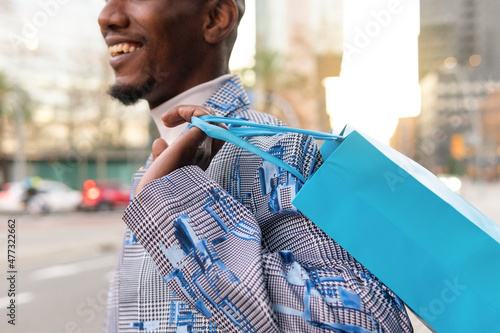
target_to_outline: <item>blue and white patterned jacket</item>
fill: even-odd
[[[333,240],[295,209],[290,202],[303,184],[292,175],[233,145],[226,143],[205,172],[196,166],[184,167],[150,183],[132,200],[122,217],[128,226],[120,259],[111,288],[104,331],[109,332],[306,332],[413,332],[403,304],[393,293]],[[283,134],[273,136],[248,138],[251,143],[296,167],[307,179],[323,162],[313,139],[299,134]],[[284,125],[268,115],[249,110],[249,100],[237,77],[232,77],[205,103],[216,110],[218,116],[235,117],[273,125]],[[145,171],[141,170],[135,177],[135,185]]]

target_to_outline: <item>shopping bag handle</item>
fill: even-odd
[[[297,170],[271,154],[260,149],[242,138],[246,137],[270,135],[285,133],[297,133],[309,135],[318,140],[329,140],[342,141],[343,137],[331,134],[281,126],[266,125],[253,122],[242,119],[213,116],[209,115],[191,118],[191,126],[195,126],[199,128],[209,136],[213,138],[229,142],[239,147],[257,155],[283,169],[288,171],[304,183],[306,182],[305,177]],[[246,126],[244,127],[230,126],[228,131],[218,126],[208,123],[209,122],[222,123],[230,125]]]

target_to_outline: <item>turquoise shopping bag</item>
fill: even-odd
[[[215,126],[214,132],[201,120],[193,118],[193,125],[198,126],[211,136],[234,143],[264,158],[293,173],[299,179],[306,181],[296,170],[251,145],[240,137],[256,135],[269,135],[281,132],[298,131],[326,141],[322,148],[324,163],[300,190],[292,203],[305,215],[342,246],[390,288],[416,313],[438,333],[483,332],[500,332],[500,227],[473,207],[461,197],[447,188],[437,177],[407,157],[357,131],[343,134],[343,138],[327,134],[280,127],[271,127],[234,119],[208,117],[202,120],[226,123],[231,122],[250,127],[238,127],[226,131]]]
[[[321,167],[303,187],[294,201],[294,205],[317,225],[333,238],[402,298],[409,307],[438,332],[500,332],[500,228],[458,195],[450,190],[434,175],[407,157],[359,132],[353,131],[339,144],[334,144],[334,149]]]

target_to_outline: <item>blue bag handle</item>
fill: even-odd
[[[288,171],[304,183],[306,182],[305,177],[297,170],[271,154],[260,149],[242,138],[255,136],[272,135],[283,133],[297,133],[309,135],[318,140],[332,140],[341,141],[344,137],[336,136],[331,134],[314,131],[278,126],[267,125],[236,118],[219,117],[210,115],[191,118],[191,125],[199,128],[209,136],[213,138],[229,142],[239,147],[257,155],[283,169]],[[232,126],[227,130],[215,125],[207,123],[209,122],[223,123],[225,124],[245,126],[246,127],[236,127]]]

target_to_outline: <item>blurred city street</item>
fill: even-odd
[[[16,218],[17,228],[16,259],[18,271],[17,290],[17,311],[16,326],[7,325],[5,319],[0,322],[0,331],[7,333],[11,332],[34,333],[99,332],[102,326],[108,287],[116,261],[124,229],[120,210],[108,212],[79,212],[36,216],[26,215],[15,216],[1,215],[0,242],[2,249],[6,248],[6,223],[8,219]],[[500,207],[497,203],[500,192],[500,183],[476,183],[464,182],[461,191],[463,196],[496,222],[500,224]],[[414,317],[415,332],[422,333],[430,331]],[[8,299],[2,291],[0,302],[2,309],[7,306]],[[2,278],[1,290],[7,290],[6,280]],[[6,272],[6,261],[2,260],[2,271]]]
[[[16,237],[17,295],[16,326],[8,325],[5,319],[0,322],[0,332],[5,333],[12,332],[35,333],[100,332],[102,325],[109,282],[115,265],[124,229],[120,211],[100,213],[81,212],[36,216],[25,215],[15,216],[0,215],[1,224],[0,231],[0,245],[6,253],[6,230],[7,220],[15,218],[17,224]],[[9,301],[5,294],[8,288],[5,278],[2,278],[0,300],[1,309],[5,309]],[[2,270],[5,276],[7,270],[6,260],[2,260]]]

